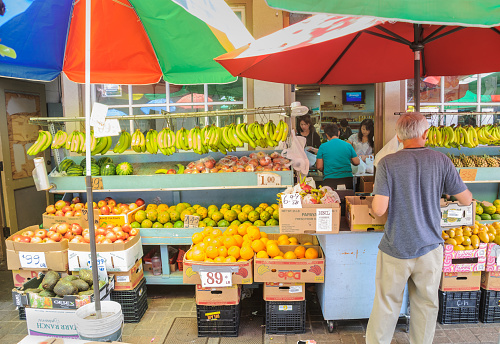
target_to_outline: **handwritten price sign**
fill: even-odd
[[[463,181],[476,181],[477,169],[460,169],[459,172],[459,174]]]
[[[195,228],[199,227],[199,220],[200,220],[199,216],[187,215],[186,214],[184,221],[184,228]]]
[[[21,266],[24,268],[42,268],[46,269],[47,267],[44,252],[19,252],[19,257]]]
[[[282,194],[281,197],[283,208],[302,208],[301,199],[301,197],[299,193],[294,193],[290,194]]]
[[[98,257],[97,256],[97,260],[98,272],[99,280],[103,280],[105,281],[107,280],[107,276],[106,261],[104,258]],[[87,265],[89,269],[92,269],[92,263],[90,259],[87,261]]]
[[[258,181],[257,179],[258,186],[272,186],[281,185],[281,176],[275,173],[272,173],[266,172],[264,173],[258,173],[257,176]]]
[[[227,287],[232,286],[232,272],[216,272],[204,271],[200,271],[201,284],[203,288],[214,287]]]

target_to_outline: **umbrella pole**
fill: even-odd
[[[421,52],[423,49],[423,45],[421,37],[421,24],[414,24],[414,41],[411,46],[414,53],[414,103],[415,111],[418,112],[420,111],[420,68]]]
[[[91,41],[90,37],[91,33],[91,0],[86,0],[86,8],[85,41],[85,126],[86,140],[85,144],[86,152],[86,188],[88,215],[88,223],[89,229],[91,261],[93,281],[94,291],[94,298],[96,314],[96,318],[101,318],[101,311],[99,283],[97,260],[95,236],[95,232],[92,185],[91,168],[91,139],[90,116],[90,107],[91,103],[90,98],[90,53]]]

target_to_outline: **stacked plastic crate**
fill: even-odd
[[[487,254],[486,271],[482,271],[481,282],[480,320],[485,323],[496,323],[500,322],[500,266],[496,263],[500,263],[499,259],[500,255],[500,246],[495,243],[488,243]]]

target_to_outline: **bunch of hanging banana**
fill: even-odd
[[[146,150],[146,140],[144,135],[141,131],[140,129],[136,129],[136,130],[132,136],[131,143],[131,148],[137,153],[145,152]]]
[[[176,136],[174,132],[169,128],[164,128],[158,133],[157,138],[157,146],[161,153],[165,155],[171,155],[175,152],[176,148]]]
[[[52,136],[50,132],[48,131],[39,130],[39,134],[37,139],[33,145],[27,150],[27,154],[32,156],[36,155],[41,152],[50,147],[52,140]]]
[[[84,153],[85,151],[85,140],[86,138],[85,133],[78,131],[73,131],[68,137],[65,146],[66,149],[72,152],[79,153]]]
[[[95,147],[91,152],[92,155],[96,155],[99,154],[103,155],[107,153],[111,147],[112,143],[112,138],[108,136],[106,137],[101,137],[96,139],[97,141]]]
[[[189,150],[188,137],[188,130],[182,127],[181,129],[176,132],[175,140],[176,148],[179,150]]]
[[[450,148],[452,147],[460,149],[461,147],[474,148],[480,144],[485,145],[500,145],[500,129],[495,125],[486,125],[478,127],[469,126],[464,127],[460,126],[452,127],[453,126],[430,127],[427,138],[426,145],[433,147],[441,147]]]
[[[480,144],[491,145],[499,145],[500,143],[500,129],[495,125],[490,125],[492,124],[474,128],[476,129],[477,137]]]
[[[53,140],[51,145],[51,149],[58,149],[63,147],[66,143],[68,135],[67,133],[61,130],[60,130],[54,135]]]
[[[122,132],[117,143],[113,149],[113,152],[121,154],[122,153],[129,148],[132,142],[132,138],[131,134],[127,131],[122,131]]]
[[[146,135],[146,149],[148,153],[153,154],[157,154],[158,148],[158,140],[157,142],[158,133],[155,129],[150,129]]]

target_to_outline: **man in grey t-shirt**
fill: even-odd
[[[440,197],[443,193],[455,196],[460,203],[469,205],[472,201],[472,195],[463,182],[450,159],[443,154],[424,147],[429,125],[424,116],[418,113],[410,113],[400,117],[396,126],[398,140],[403,143],[404,149],[383,158],[378,164],[374,187],[375,196],[372,205],[374,213],[380,216],[388,212],[384,235],[380,243],[376,271],[376,289],[373,307],[366,333],[366,344],[391,343],[401,307],[405,285],[408,283],[411,310],[410,325],[410,343],[432,343],[434,335],[438,308],[438,288],[442,271],[443,255],[440,221]]]

